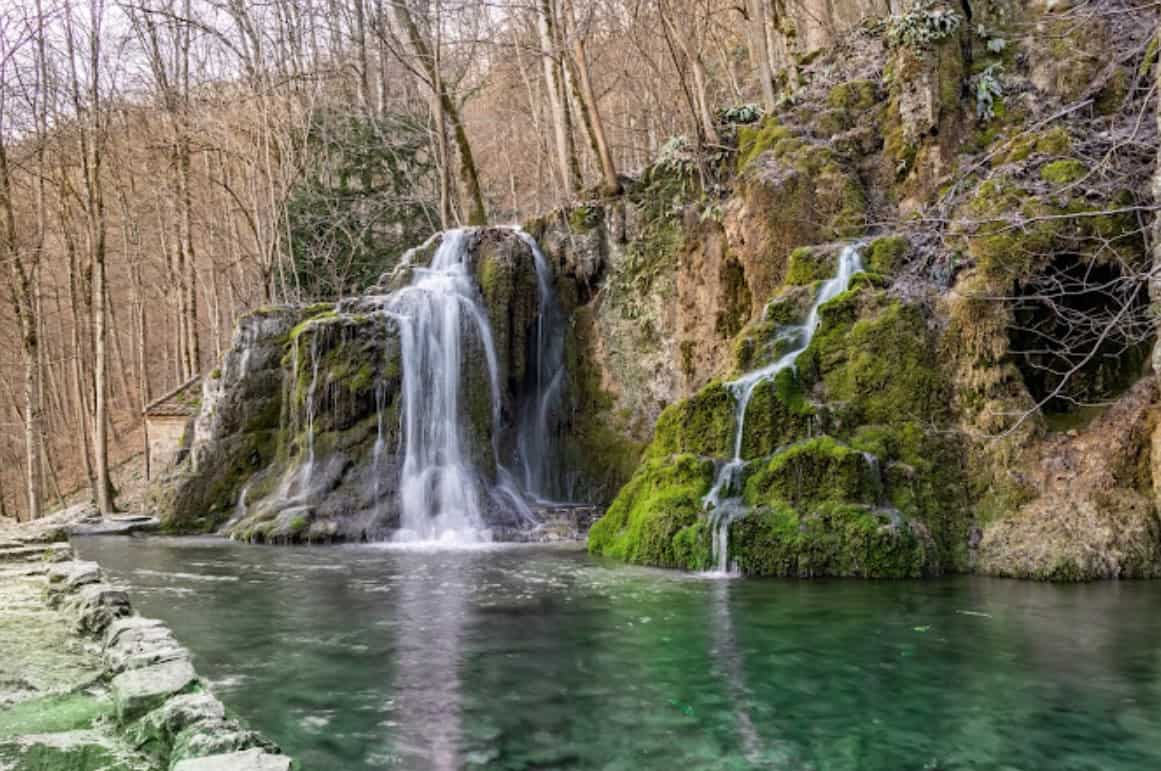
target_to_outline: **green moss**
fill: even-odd
[[[775,377],[756,386],[748,405],[742,444],[742,458],[756,458],[768,455],[778,448],[791,443],[808,435],[812,427],[816,409],[806,400],[795,369],[789,368],[778,373]]]
[[[733,523],[730,534],[731,556],[746,575],[795,577],[840,576],[871,578],[918,578],[929,572],[929,556],[924,542],[904,523],[893,523],[889,515],[875,512],[864,506],[827,503],[804,513],[782,504],[762,508]]]
[[[866,251],[866,264],[871,271],[886,275],[894,275],[901,267],[910,247],[908,240],[904,236],[893,235],[878,238],[871,242]]]
[[[568,219],[570,231],[576,234],[586,234],[600,226],[604,217],[604,211],[602,207],[596,206],[581,205],[574,208],[569,212]]]
[[[1158,51],[1161,44],[1161,32],[1153,35],[1148,43],[1142,60],[1138,70],[1138,77],[1144,79],[1150,76],[1158,60]]]
[[[703,537],[688,529],[695,524],[702,509],[702,499],[713,482],[714,462],[689,454],[665,458],[654,458],[643,464],[620,492],[602,518],[593,525],[588,535],[588,549],[592,553],[634,563],[670,567],[695,567],[689,561],[704,562],[704,550],[696,545]]]
[[[920,309],[886,297],[883,292],[866,289],[862,309],[857,306],[858,295],[854,289],[823,307],[820,329],[797,363],[807,384],[822,383],[827,401],[839,403],[834,407],[850,425],[893,422],[904,416],[936,416],[943,413],[947,400],[947,386],[937,369],[934,350]]]
[[[1071,150],[1072,142],[1070,133],[1062,126],[1039,132],[1028,132],[1020,134],[1010,140],[1006,140],[1006,146],[993,156],[993,166],[1023,161],[1035,153],[1050,156],[1067,155]]]
[[[855,110],[866,110],[874,107],[878,100],[877,90],[878,84],[871,80],[853,80],[836,85],[828,92],[827,103],[832,109]]]
[[[881,491],[878,477],[864,454],[830,437],[825,436],[800,442],[774,455],[766,465],[752,474],[745,483],[744,500],[750,506],[786,504],[799,509],[829,502],[875,504]]]
[[[806,246],[793,250],[787,258],[787,269],[784,281],[786,285],[796,286],[812,284],[817,281],[823,281],[831,277],[834,272],[834,258],[832,249]]]
[[[308,519],[303,515],[297,515],[288,523],[288,530],[291,535],[297,535],[303,532],[308,527],[309,523]]]
[[[312,306],[304,310],[304,320],[295,326],[288,335],[291,342],[297,341],[300,336],[318,322],[337,318],[338,314],[333,304]]]
[[[1027,275],[1037,269],[1051,252],[1053,244],[1066,226],[1066,220],[1044,218],[1056,212],[1044,201],[1028,193],[1006,176],[999,176],[985,181],[978,186],[968,206],[968,216],[976,221],[977,225],[967,242],[967,249],[984,272],[999,277],[1011,277]],[[1010,220],[1015,216],[1021,217],[1021,221],[1014,223]]]
[[[1123,103],[1130,87],[1129,71],[1125,67],[1117,66],[1114,70],[1107,83],[1097,94],[1095,98],[1095,108],[1100,115],[1111,115],[1118,111]]]
[[[729,454],[732,438],[735,401],[726,386],[719,381],[713,381],[690,398],[669,406],[659,416],[648,453],[651,458],[660,458],[679,453],[690,453],[703,456],[723,457]]]
[[[87,728],[97,720],[111,718],[114,712],[112,702],[106,697],[95,696],[82,692],[68,694],[47,696],[7,706],[0,716],[0,739],[30,734],[46,734]]]
[[[743,171],[765,152],[773,150],[778,145],[792,139],[794,135],[792,131],[784,126],[775,118],[771,116],[756,124],[738,126],[738,152],[736,166],[739,173]]]
[[[733,359],[735,371],[741,373],[751,371],[774,361],[790,350],[797,341],[797,335],[785,328],[799,323],[802,315],[797,301],[792,298],[786,297],[771,303],[767,308],[766,319],[750,323],[735,340],[733,347]]]
[[[1040,168],[1040,178],[1047,182],[1055,184],[1067,184],[1083,178],[1088,172],[1087,166],[1083,162],[1073,159],[1066,159],[1050,162]]]

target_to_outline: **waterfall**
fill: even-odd
[[[553,288],[551,268],[535,241],[520,230],[513,231],[533,253],[537,275],[539,312],[535,359],[537,386],[534,395],[521,406],[517,442],[523,483],[504,464],[500,449],[502,418],[501,374],[492,329],[469,263],[473,230],[462,229],[445,232],[428,268],[413,267],[410,284],[383,298],[383,309],[399,324],[403,373],[401,431],[402,469],[400,483],[401,527],[397,541],[473,542],[491,539],[483,517],[490,504],[526,525],[536,522],[525,496],[544,497],[553,490],[549,480],[555,451],[548,423],[559,397],[563,375],[563,324]],[[473,447],[474,436],[465,425],[469,404],[464,375],[475,350],[481,351],[488,381],[492,443],[491,448]],[[491,481],[472,462],[489,448],[495,465],[495,481]]]
[[[736,575],[737,571],[729,561],[729,529],[732,523],[746,513],[741,503],[739,487],[745,463],[742,453],[746,412],[750,401],[757,387],[784,370],[794,367],[796,360],[809,346],[820,323],[820,307],[848,289],[851,278],[862,270],[858,243],[843,248],[839,255],[835,274],[820,287],[804,323],[790,331],[798,344],[768,366],[749,372],[726,385],[735,401],[733,456],[718,469],[713,485],[702,501],[708,511],[712,535],[712,548],[716,565],[713,575]]]
[[[317,348],[317,337],[312,336],[310,345],[311,367],[312,373],[306,396],[305,410],[306,416],[307,461],[302,471],[302,478],[301,485],[304,492],[309,490],[315,464],[315,425],[317,414],[316,393],[319,371],[319,360]]]
[[[538,286],[538,311],[535,341],[535,397],[526,401],[521,411],[517,440],[517,447],[524,491],[540,501],[551,502],[562,496],[560,481],[552,476],[557,467],[555,431],[550,421],[558,412],[565,377],[564,354],[564,317],[556,299],[552,269],[536,241],[529,234],[517,229],[516,234],[533,254]]]

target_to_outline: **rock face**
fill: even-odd
[[[400,525],[400,479],[403,462],[405,406],[402,324],[386,295],[369,294],[334,305],[264,308],[243,319],[221,367],[208,379],[188,462],[154,489],[164,528],[184,532],[223,529],[231,537],[264,542],[307,542],[387,539]],[[465,262],[496,358],[492,363],[486,342],[465,332],[457,426],[474,471],[490,486],[522,471],[521,432],[526,431],[528,412],[545,387],[543,365],[549,332],[540,321],[543,298],[536,257],[526,238],[513,229],[478,229],[467,234]],[[556,385],[554,402],[541,420],[540,430],[555,436],[562,456],[552,469],[570,469],[569,459],[587,454],[571,427],[581,389],[567,381]],[[584,500],[594,488],[611,497],[622,477],[610,482],[599,474],[563,474],[546,482],[545,496]],[[433,239],[371,291],[397,290],[431,258],[440,240]],[[574,306],[584,278],[560,265],[553,272],[556,293]],[[509,507],[489,505],[486,524],[498,532],[511,531],[517,524]],[[556,355],[563,358],[563,328]],[[495,366],[494,400],[491,372]]]
[[[97,564],[74,561],[69,544],[42,544],[44,529],[28,527],[0,531],[0,541],[24,548],[23,556],[0,565],[0,623],[5,631],[0,637],[0,769],[68,769],[78,771],[161,771],[196,761],[206,768],[254,768],[289,769],[290,763],[270,742],[230,716],[190,665],[190,656],[163,623],[132,615],[125,592],[108,584]],[[242,753],[248,765],[237,765]]]
[[[700,162],[677,143],[614,198],[575,204],[524,225],[546,254],[566,327],[566,373],[552,430],[559,433],[560,497],[609,507],[589,536],[592,551],[644,564],[701,569],[720,561],[715,544],[728,536],[728,558],[747,574],[912,577],[959,570],[1068,580],[1154,574],[1159,540],[1154,487],[1156,394],[1147,365],[1155,335],[1145,290],[1153,263],[1141,225],[1153,159],[1122,152],[1123,142],[1150,148],[1157,128],[1147,116],[1157,48],[1147,45],[1156,10],[1100,16],[1088,34],[1056,4],[923,2],[900,8],[876,3],[803,4],[781,18],[798,36],[794,91],[775,113],[719,129],[730,151]],[[368,297],[333,307],[270,309],[244,321],[218,376],[209,380],[191,461],[163,501],[167,526],[179,530],[219,528],[238,537],[271,541],[385,537],[398,525],[399,334]],[[498,430],[479,401],[468,406],[463,428],[475,447],[498,447],[472,460],[486,474],[497,473],[514,451],[513,433],[531,389],[539,296],[528,246],[510,230],[486,229],[472,234],[470,268],[495,336],[501,384]],[[817,312],[817,333],[792,367],[756,387],[737,437],[737,378],[780,359],[792,346],[844,246],[858,242],[864,271]],[[721,533],[703,503],[737,444],[740,472],[730,489],[739,507]],[[404,286],[440,244],[435,238],[379,283],[379,292]],[[1093,450],[1105,430],[1124,436],[1113,453]],[[301,469],[309,456],[315,494],[302,495]],[[864,14],[895,12],[842,33]]]
[[[1139,223],[1122,217],[1147,195],[1145,165],[1124,161],[1098,182],[1079,152],[1139,123],[1127,105],[1145,106],[1153,58],[1143,39],[1152,30],[1101,20],[1096,35],[1082,40],[1054,8],[992,3],[967,20],[961,7],[928,2],[850,36],[802,70],[804,88],[787,108],[736,130],[736,151],[720,201],[664,196],[652,169],[639,188],[641,244],[646,257],[632,267],[610,263],[608,283],[642,287],[636,298],[598,290],[597,320],[625,318],[652,334],[610,357],[612,323],[587,346],[616,411],[645,416],[656,426],[640,467],[589,535],[591,551],[640,563],[698,570],[717,565],[714,525],[705,501],[736,437],[734,378],[776,360],[834,263],[833,239],[861,238],[865,274],[820,310],[818,334],[794,367],[759,388],[746,413],[737,517],[728,525],[729,557],[747,575],[906,577],[958,570],[1063,580],[1156,575],[1161,541],[1151,470],[1159,457],[1150,436],[1158,411],[1153,376],[1146,365],[1154,330],[1142,298],[1150,263]],[[1057,113],[1083,94],[1110,131]],[[1076,337],[1065,318],[1104,328],[1117,342]],[[1048,30],[1069,30],[1067,51],[1045,52]],[[1090,65],[1112,41],[1123,54],[1103,70]],[[1099,286],[1132,285],[1119,300],[1101,294]],[[1116,403],[1090,423],[1094,410],[1077,404]],[[1045,340],[1070,353],[1045,354]],[[659,292],[677,302],[650,304]],[[1109,323],[1122,309],[1131,322]]]

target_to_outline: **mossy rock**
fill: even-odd
[[[890,235],[874,239],[866,248],[865,264],[870,271],[887,276],[895,275],[902,268],[910,248],[908,240],[904,236]]]
[[[781,124],[774,116],[763,119],[760,123],[738,126],[738,151],[736,164],[738,172],[742,172],[764,153],[774,149],[779,143],[794,137],[793,131]]]
[[[679,453],[690,453],[701,456],[724,457],[730,454],[736,401],[725,384],[720,381],[714,381],[704,387],[693,396],[669,406],[659,416],[648,453],[650,457],[660,458]]]
[[[806,246],[794,250],[788,255],[785,283],[790,286],[810,285],[819,281],[824,281],[834,276],[836,264],[836,249],[832,246]]]
[[[808,348],[798,360],[798,367],[807,385],[821,384],[825,399],[848,426],[866,423],[888,423],[906,419],[934,418],[944,413],[947,401],[947,383],[939,371],[934,348],[922,311],[917,307],[889,298],[883,291],[866,287],[851,290],[822,307],[820,327]]]
[[[828,436],[801,441],[774,455],[769,462],[750,475],[745,484],[744,500],[750,506],[788,504],[796,508],[807,508],[824,503],[856,503],[873,505],[877,503],[882,491],[877,468],[865,454]]]
[[[1075,159],[1062,159],[1045,164],[1040,170],[1040,177],[1043,181],[1059,185],[1075,182],[1085,177],[1088,172],[1087,164]]]
[[[930,572],[927,540],[905,523],[867,506],[827,503],[802,512],[782,504],[761,508],[732,524],[730,533],[731,557],[745,575],[809,578],[823,576],[874,578],[919,578]]]
[[[801,333],[800,327],[808,312],[815,294],[813,286],[791,286],[785,288],[765,306],[761,318],[748,324],[736,337],[733,344],[733,364],[736,372],[740,374],[756,369],[771,363],[800,343]]]
[[[778,449],[808,435],[815,423],[816,410],[806,399],[796,372],[792,367],[779,372],[772,378],[758,384],[752,393],[744,423],[744,430],[742,442],[742,457],[747,459],[766,456]]]
[[[861,111],[870,109],[878,103],[878,82],[871,80],[853,80],[838,84],[830,89],[827,96],[827,103],[831,108],[852,111]]]
[[[667,457],[653,458],[644,463],[620,492],[607,511],[591,528],[588,537],[588,549],[592,553],[634,563],[666,567],[694,568],[709,560],[708,546],[704,549],[696,545],[700,540],[693,529],[703,508],[702,500],[711,487],[714,476],[713,461],[690,454]]]
[[[1124,191],[1109,200],[1090,201],[1080,196],[1071,197],[1039,194],[1028,189],[1012,176],[1000,174],[978,184],[962,215],[974,225],[958,234],[964,248],[986,275],[993,281],[1027,280],[1043,270],[1059,254],[1090,254],[1102,261],[1118,260],[1128,264],[1140,265],[1145,258],[1141,230],[1130,209],[1136,198],[1132,192]],[[1047,165],[1049,176],[1063,180],[1086,174],[1078,162],[1067,161]]]
[[[575,234],[586,234],[600,227],[604,220],[604,207],[593,205],[581,205],[573,208],[568,215],[568,222],[570,231]]]
[[[1024,161],[1035,153],[1051,157],[1066,155],[1072,150],[1072,139],[1068,130],[1062,126],[1042,131],[1022,133],[1009,140],[1005,139],[993,156],[992,163],[996,166]]]

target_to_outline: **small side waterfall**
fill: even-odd
[[[733,457],[719,468],[710,491],[703,500],[703,505],[708,509],[713,541],[713,551],[716,565],[713,575],[736,575],[737,571],[729,559],[729,529],[732,523],[746,513],[740,497],[741,478],[745,463],[742,454],[746,412],[756,388],[784,370],[794,367],[796,360],[809,346],[820,323],[819,307],[848,289],[852,276],[862,271],[859,244],[845,246],[839,255],[835,275],[821,285],[804,323],[790,331],[797,342],[795,347],[767,366],[750,372],[726,385],[735,399]]]
[[[552,417],[558,412],[565,375],[564,356],[564,316],[557,302],[551,267],[536,241],[524,231],[516,230],[517,235],[533,253],[538,285],[538,314],[535,341],[535,385],[534,398],[527,400],[521,411],[517,447],[524,492],[541,501],[551,501],[561,498],[564,492],[552,474],[557,465],[555,454],[555,427],[550,424]]]

